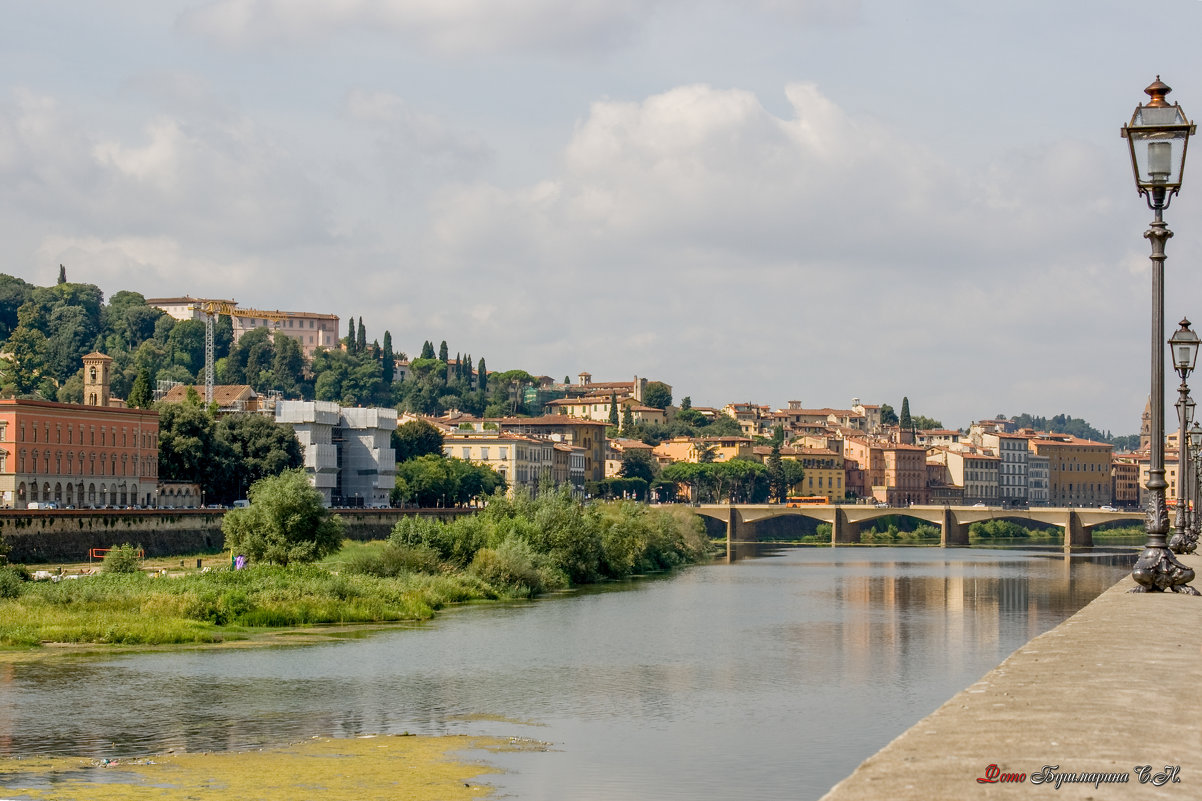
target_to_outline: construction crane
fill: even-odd
[[[213,403],[215,379],[214,356],[214,334],[216,317],[223,314],[231,317],[250,318],[260,318],[273,321],[278,330],[279,323],[287,317],[286,313],[278,311],[268,311],[252,309],[239,309],[232,301],[216,300],[203,300],[193,304],[192,308],[206,314],[205,345],[205,405]]]

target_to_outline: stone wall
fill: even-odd
[[[220,551],[225,546],[221,526],[224,510],[197,509],[193,510],[7,510],[0,513],[0,535],[11,548],[10,561],[24,563],[87,562],[91,548],[105,548],[126,543],[142,546],[148,556],[181,555]],[[378,509],[335,511],[346,523],[348,538],[356,540],[385,539],[401,516],[421,515],[448,519],[475,511],[470,509]]]

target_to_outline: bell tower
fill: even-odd
[[[1142,453],[1150,450],[1151,444],[1151,402],[1150,398],[1141,417],[1139,449]]]
[[[110,398],[110,373],[113,359],[104,354],[96,352],[83,356],[84,373],[83,377],[84,389],[84,405],[108,407]]]

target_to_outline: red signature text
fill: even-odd
[[[1027,777],[1025,773],[1010,773],[1002,772],[997,764],[991,764],[984,770],[984,776],[976,779],[977,783],[1018,783],[1025,782]]]

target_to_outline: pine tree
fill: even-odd
[[[393,352],[391,334],[386,330],[383,337],[382,354],[382,378],[386,384],[391,384],[395,376],[395,357]]]
[[[440,345],[439,351],[438,358],[445,363],[449,361],[449,355],[447,343],[444,339]]]
[[[67,279],[66,275],[65,266],[60,263],[60,268],[58,277],[57,284],[61,285],[67,283]]]
[[[903,397],[900,415],[899,424],[900,430],[912,430],[913,426],[909,405],[908,397]]]
[[[138,374],[133,383],[126,402],[129,408],[150,408],[153,401],[153,396],[151,388],[150,374],[148,369],[143,368]]]
[[[479,359],[477,370],[478,376],[478,388],[481,393],[487,392],[487,371],[484,356]]]
[[[609,425],[614,426],[618,426],[619,422],[619,417],[618,406],[616,398],[616,393],[611,392],[610,402]]]

